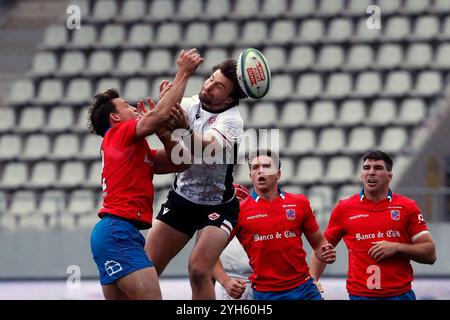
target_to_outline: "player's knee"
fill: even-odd
[[[203,264],[198,263],[194,263],[189,266],[189,277],[192,283],[200,283],[206,280],[212,279],[211,278],[210,273],[211,273],[209,269]]]

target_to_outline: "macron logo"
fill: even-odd
[[[162,212],[163,215],[170,211],[170,209],[166,207],[163,209],[163,214]]]

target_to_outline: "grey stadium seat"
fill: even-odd
[[[52,153],[50,156],[51,159],[59,160],[72,158],[79,154],[79,144],[78,137],[74,134],[59,134],[55,139],[53,148]]]
[[[358,154],[359,153],[363,153],[369,150],[375,148],[376,144],[375,134],[373,128],[369,127],[355,127],[350,130],[349,136],[348,143],[345,149],[345,153],[353,154],[354,153]]]
[[[63,188],[71,188],[80,186],[84,183],[86,176],[86,171],[84,163],[77,161],[67,161],[62,164],[59,179],[56,185]]]
[[[337,112],[335,103],[332,101],[325,101],[319,100],[314,102],[311,108],[311,111],[308,123],[308,125],[313,126],[326,126],[333,122],[336,118]]]
[[[345,145],[345,136],[344,132],[342,128],[325,128],[320,132],[318,140],[317,147],[314,151],[318,154],[334,154],[340,151],[340,150],[344,149]]]
[[[74,119],[74,113],[71,107],[65,106],[54,106],[50,111],[49,116],[46,127],[43,130],[46,132],[61,132],[67,130],[74,125],[75,120]],[[88,92],[91,93],[93,92]]]
[[[54,186],[57,180],[57,170],[55,162],[45,161],[37,162],[33,167],[31,174],[31,178],[28,187],[33,188],[48,188]]]
[[[17,132],[29,132],[41,130],[44,126],[45,122],[45,110],[41,107],[37,106],[35,107],[28,107],[24,109],[21,114],[18,127],[16,129]]]
[[[19,157],[22,152],[22,140],[20,135],[12,134],[6,134],[0,136],[0,159],[3,160],[11,160],[15,158]]]
[[[307,118],[307,105],[303,102],[295,102],[291,101],[286,103],[283,107],[278,125],[280,128],[289,127],[296,127],[305,123]]]
[[[50,139],[48,135],[44,134],[31,134],[26,138],[24,146],[24,151],[20,159],[29,160],[37,160],[45,158],[49,154],[50,148]]]
[[[3,169],[3,174],[0,186],[4,188],[17,188],[21,187],[28,182],[28,167],[25,163],[15,162],[8,162]]]
[[[369,116],[366,121],[367,124],[374,125],[386,125],[392,122],[395,118],[397,113],[395,104],[394,100],[390,99],[380,99],[373,101],[369,111]]]
[[[2,119],[2,121],[0,121],[0,133],[2,133],[10,131],[14,128],[15,128],[16,122],[16,116],[14,108],[6,107],[0,107],[0,119]]]

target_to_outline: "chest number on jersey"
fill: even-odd
[[[366,285],[367,283],[367,288],[371,290],[376,289],[381,289],[381,271],[379,266],[377,265],[369,265],[365,273],[370,274],[370,275],[367,280]]]

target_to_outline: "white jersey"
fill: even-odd
[[[235,278],[239,278],[245,280],[246,284],[246,288],[244,292],[239,300],[253,300],[253,291],[250,280],[248,278],[253,272],[253,271],[249,264],[249,260],[247,255],[243,247],[239,241],[235,236],[227,246],[222,253],[220,257],[220,260],[223,266],[225,273],[229,276]],[[225,289],[221,286],[220,290],[222,295],[222,300],[235,300],[229,296]]]
[[[182,98],[181,105],[187,114],[189,124],[193,131],[201,135],[208,133],[213,134],[220,145],[227,152],[223,152],[227,158],[223,158],[221,162],[216,159],[215,163],[208,164],[202,159],[202,155],[194,152],[193,163],[189,168],[182,172],[176,174],[174,185],[175,192],[188,200],[198,204],[211,205],[215,205],[230,201],[233,197],[233,179],[232,175],[239,144],[243,135],[243,121],[237,106],[232,107],[223,111],[217,112],[205,110],[200,101],[198,95],[188,98]]]

